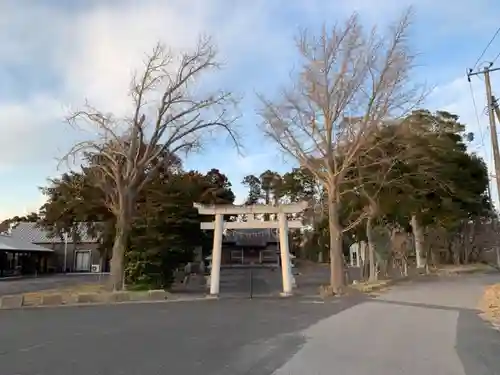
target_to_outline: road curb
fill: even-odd
[[[56,293],[52,293],[48,294],[43,294],[41,297],[41,305],[44,306],[57,306],[63,304],[63,298],[62,294]]]
[[[22,295],[5,295],[7,296],[2,296],[0,299],[0,309],[13,309],[22,308],[22,307],[24,303],[24,296]]]
[[[62,293],[49,292],[45,293],[40,292],[36,299],[26,300],[25,294],[9,295],[0,297],[0,310],[25,309],[55,307],[68,307],[108,305],[170,302],[182,302],[208,300],[207,296],[192,296],[180,297],[173,296],[164,290],[151,290],[149,291],[128,291],[97,293],[77,293],[66,295]]]
[[[144,304],[155,304],[185,302],[193,302],[210,301],[210,299],[203,297],[194,297],[192,298],[180,298],[164,300],[132,300],[112,303],[108,302],[84,303],[76,303],[56,305],[32,305],[24,306],[17,308],[6,308],[0,309],[0,311],[5,310],[30,310],[43,309],[66,308],[96,307],[109,306],[135,305]]]

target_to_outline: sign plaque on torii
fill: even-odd
[[[255,229],[272,228],[279,228],[280,251],[283,289],[283,295],[287,296],[292,294],[292,286],[293,288],[291,265],[288,240],[288,228],[300,228],[303,226],[301,220],[287,220],[286,214],[300,213],[307,208],[308,203],[304,201],[299,203],[278,205],[251,205],[247,206],[229,205],[205,205],[194,203],[194,207],[197,208],[200,215],[215,215],[215,220],[212,222],[205,222],[201,223],[201,229],[208,230],[213,229],[214,233],[212,255],[212,263],[210,281],[210,294],[216,296],[219,294],[220,281],[220,273],[222,250],[222,240],[224,229],[236,229],[251,228]],[[278,221],[266,221],[252,220],[245,222],[224,222],[223,215],[241,215],[244,214],[251,215],[260,214],[277,214]]]

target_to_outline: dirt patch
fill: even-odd
[[[371,282],[360,282],[349,285],[352,289],[357,290],[363,293],[370,293],[376,291],[381,291],[385,289],[394,283],[394,281],[392,280],[377,280],[379,281]]]
[[[482,263],[473,263],[475,264],[461,265],[445,265],[430,269],[431,274],[436,274],[442,276],[464,274],[475,273],[488,272],[494,270],[492,266]]]
[[[481,310],[485,313],[483,317],[495,324],[495,325],[500,326],[500,283],[498,284],[491,285],[486,288],[481,301],[480,306]]]
[[[364,293],[368,294],[378,292],[382,292],[394,283],[394,280],[379,280],[375,282],[357,282],[349,285],[341,294],[355,294]],[[320,296],[324,298],[332,297],[338,295],[332,289],[330,285],[324,285],[319,287],[318,291]]]

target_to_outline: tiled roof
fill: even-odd
[[[272,229],[253,229],[250,228],[246,229],[228,230],[223,238],[223,242],[233,242],[240,246],[264,246],[270,242],[277,242],[277,231]]]
[[[59,236],[51,237],[49,232],[37,227],[35,223],[31,223],[21,222],[11,229],[11,237],[25,241],[33,243],[63,243],[65,239],[61,239]],[[81,222],[79,231],[80,233],[80,238],[82,243],[93,243],[98,242],[98,239],[92,237],[87,235],[87,231],[85,229],[85,224]],[[68,239],[68,242],[72,242],[71,235]]]
[[[45,252],[53,252],[53,250],[51,249],[36,245],[28,241],[25,241],[18,238],[15,238],[9,235],[0,234],[0,250],[13,251],[22,251]]]

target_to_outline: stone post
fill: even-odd
[[[292,280],[291,263],[289,250],[288,237],[288,225],[286,215],[285,213],[278,213],[279,227],[280,248],[281,262],[282,277],[283,287],[283,295],[288,296],[292,294],[292,288],[293,284]]]
[[[214,235],[213,239],[212,260],[211,264],[210,287],[210,294],[213,296],[218,296],[219,292],[220,284],[220,273],[222,250],[222,243],[223,227],[224,223],[222,214],[216,214],[215,217]]]

